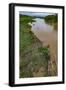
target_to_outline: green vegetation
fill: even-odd
[[[57,14],[55,15],[49,15],[45,17],[44,18],[45,22],[53,26],[53,29],[56,30],[58,29],[58,18]]]
[[[46,47],[40,47],[39,49],[40,53],[41,51],[44,56],[47,61],[50,57],[49,53],[49,49],[46,45]]]
[[[57,14],[55,15],[49,15],[45,17],[44,18],[46,22],[51,23],[57,23],[58,21],[57,22],[58,19]]]
[[[28,25],[28,23],[33,21],[32,18],[33,17],[25,16],[20,16],[20,51],[24,52],[24,50],[28,48],[28,46],[32,44],[34,41],[33,33],[30,31],[31,27],[31,26]],[[26,18],[27,18],[27,19],[26,20]]]
[[[48,61],[50,60],[50,56],[49,47],[45,46],[47,47],[43,47],[42,45],[42,42],[35,36],[31,30],[31,26],[27,23],[31,22],[31,23],[35,21],[33,19],[36,17],[24,16],[25,15],[21,16],[20,14],[20,76],[19,74],[20,78],[31,77],[37,77],[48,76],[49,75],[48,68]]]

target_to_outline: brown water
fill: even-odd
[[[57,70],[57,47],[58,33],[57,35],[58,31],[57,30],[53,30],[53,26],[50,25],[45,22],[44,19],[36,18],[37,19],[33,19],[36,21],[31,24],[32,27],[31,31],[32,29],[32,31],[36,36],[43,44],[43,46],[49,45],[50,49],[51,62],[53,71],[55,70],[55,72],[57,72],[56,68]],[[29,22],[29,24],[30,24],[30,23]]]

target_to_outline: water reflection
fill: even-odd
[[[31,24],[32,23],[28,23],[33,27],[31,29],[34,34],[35,34],[37,38],[43,42],[45,44],[50,44],[50,42],[55,43],[57,43],[57,30],[55,30],[52,28],[54,27],[46,23],[44,19],[36,18],[37,19],[33,19],[36,21]],[[54,46],[55,46],[55,45],[54,44]]]
[[[37,30],[48,32],[51,32],[52,31],[52,27],[50,25],[46,24],[46,21],[45,23],[44,19],[37,18],[33,20],[35,20],[36,21],[32,23],[32,31]]]

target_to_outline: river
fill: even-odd
[[[32,31],[36,36],[43,44],[43,46],[45,46],[49,45],[50,51],[51,62],[52,68],[52,73],[55,69],[55,72],[57,72],[57,51],[58,53],[57,49],[58,35],[58,31],[53,29],[53,26],[50,25],[46,23],[44,19],[38,18],[33,19],[36,21],[34,22],[32,22],[32,25],[30,22],[29,25],[30,23],[32,27],[31,29]]]

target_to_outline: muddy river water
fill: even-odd
[[[35,22],[32,22],[31,26],[33,27],[31,29],[32,31],[36,36],[43,44],[44,47],[45,45],[49,45],[49,48],[50,48],[51,64],[53,65],[52,63],[54,62],[54,64],[56,64],[55,66],[56,66],[57,69],[57,53],[58,51],[57,51],[58,31],[53,29],[53,26],[46,23],[44,19],[41,19],[41,18],[36,18],[36,19],[34,19],[35,20]],[[30,23],[29,24],[30,24]],[[53,66],[52,67],[53,67]]]
[[[58,37],[57,30],[55,30],[54,31],[53,26],[50,25],[45,22],[44,19],[37,18],[33,20],[35,20],[35,22],[33,22],[31,26],[33,27],[31,29],[32,31],[36,36],[43,44],[45,47],[45,45],[49,45],[53,52],[54,50],[54,53],[57,49],[57,43]]]

